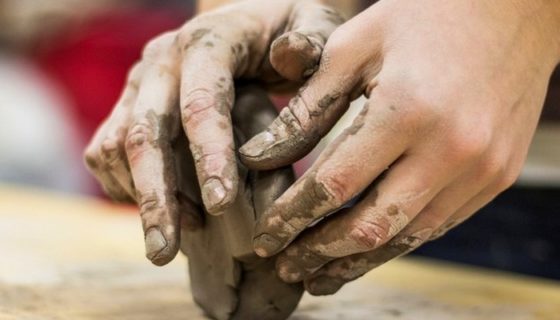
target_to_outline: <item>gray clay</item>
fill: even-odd
[[[181,249],[188,257],[191,289],[194,300],[210,318],[221,320],[229,319],[260,320],[286,319],[296,307],[303,293],[302,284],[286,284],[276,276],[274,259],[262,259],[253,252],[252,240],[255,221],[274,200],[294,182],[294,176],[290,167],[273,171],[253,172],[239,164],[240,183],[238,195],[234,205],[219,216],[203,214],[204,226],[194,231],[182,228],[181,237]],[[277,113],[265,92],[255,87],[237,88],[236,106],[233,111],[233,122],[238,146],[257,133],[263,130],[273,120]],[[192,158],[188,152],[187,141],[181,140],[175,146],[175,155],[179,170],[180,187],[194,203],[201,207],[200,192],[197,188],[196,177]]]

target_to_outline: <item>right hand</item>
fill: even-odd
[[[270,89],[285,90],[297,88],[313,73],[318,65],[326,39],[342,21],[339,15],[316,0],[273,0],[269,1],[247,0],[197,16],[179,29],[159,36],[146,45],[141,60],[131,71],[121,97],[108,119],[101,125],[85,152],[86,164],[108,194],[117,200],[133,200],[139,205],[146,239],[146,255],[154,264],[163,265],[171,261],[178,251],[179,225],[176,173],[172,147],[183,127],[189,141],[206,210],[213,214],[219,214],[235,201],[238,188],[237,160],[235,155],[230,111],[234,100],[234,80],[242,79],[256,80]]]
[[[381,264],[413,250],[465,220],[514,183],[521,170],[539,119],[550,76],[560,59],[560,2],[542,0],[492,1],[385,0],[378,2],[336,30],[327,43],[319,70],[269,128],[255,137],[240,149],[244,161],[251,169],[270,169],[291,163],[307,153],[334,125],[355,97],[365,93],[368,100],[354,122],[329,145],[306,173],[271,206],[256,225],[255,250],[260,255],[266,257],[282,252],[277,259],[280,278],[290,282],[304,281],[309,292],[315,294],[332,294],[342,286]],[[353,199],[357,200],[354,206],[332,214]]]

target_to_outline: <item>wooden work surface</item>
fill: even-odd
[[[189,296],[184,258],[176,259],[171,265],[161,268],[153,267],[143,256],[143,241],[139,220],[132,210],[85,198],[75,198],[0,186],[0,320],[51,319],[172,319],[203,319]],[[306,296],[292,319],[306,320],[317,319],[554,319],[560,319],[560,283],[423,260],[404,258],[382,267],[344,289],[335,296],[319,298]]]

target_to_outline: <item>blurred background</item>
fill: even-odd
[[[103,0],[95,1],[73,0],[0,0],[0,181],[27,184],[69,192],[100,195],[99,189],[82,166],[81,153],[94,131],[110,111],[121,91],[128,69],[139,57],[144,44],[150,39],[163,32],[179,26],[192,14],[194,1],[176,0]]]
[[[108,114],[119,96],[128,70],[139,57],[144,44],[156,35],[183,24],[194,12],[194,1],[182,0],[0,0],[0,184],[13,184],[59,191],[72,194],[85,194],[97,197],[103,197],[98,186],[85,170],[81,157],[83,149],[97,127]],[[557,71],[552,80],[543,117],[524,170],[517,184],[499,197],[474,217],[442,238],[419,249],[415,254],[551,278],[560,279],[560,72]],[[298,166],[300,174],[319,152],[315,152]],[[344,127],[344,121],[338,127]]]

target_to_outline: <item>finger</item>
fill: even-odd
[[[179,115],[175,108],[178,95],[178,80],[174,63],[174,54],[170,45],[173,38],[172,34],[168,34],[150,43],[146,48],[144,54],[146,68],[133,112],[132,125],[129,130],[125,147],[136,189],[145,237],[146,255],[155,265],[163,265],[174,259],[179,247],[179,216],[177,198],[176,171],[171,146],[171,142],[179,130]]]
[[[259,255],[266,256],[273,255],[286,246],[304,229],[319,219],[338,209],[361,192],[368,186],[399,157],[403,154],[410,138],[404,129],[398,132],[385,124],[397,121],[398,115],[388,108],[384,108],[384,104],[381,100],[374,103],[368,103],[350,126],[324,151],[308,172],[283,194],[258,222],[256,228],[255,249]],[[364,167],[364,159],[377,159]],[[375,131],[375,135],[370,134]]]
[[[107,194],[117,201],[130,201],[135,199],[135,191],[124,148],[125,138],[131,115],[132,108],[136,100],[138,85],[144,70],[140,63],[134,66],[129,73],[127,82],[120,98],[111,114],[95,134],[91,142],[86,149],[84,156],[86,165],[90,171],[97,179],[101,184]]]
[[[432,235],[429,240],[432,241],[437,239],[445,235],[449,231],[464,222],[490,202],[498,195],[493,188],[488,188],[482,191],[459,209],[455,213],[449,217],[436,229]]]
[[[268,128],[251,139],[239,149],[241,159],[249,168],[257,170],[269,170],[288,165],[298,160],[314,148],[323,136],[333,127],[337,120],[348,108],[350,103],[349,92],[329,86],[316,84],[320,82],[331,81],[326,78],[322,79],[311,81],[310,85],[299,92],[297,96],[290,101],[289,105],[282,110],[280,114]]]
[[[348,66],[342,63],[330,63],[324,61],[332,61],[332,53],[326,48],[318,70],[310,79],[304,88],[290,102],[268,128],[251,139],[239,149],[241,159],[250,169],[268,170],[288,165],[300,159],[315,147],[320,140],[334,125],[344,112],[348,109],[351,98],[353,88],[359,80],[355,75],[359,71],[354,69],[356,65]]]
[[[293,81],[300,81],[312,75],[318,67],[325,43],[333,31],[345,21],[340,14],[331,8],[314,1],[305,1],[303,2],[298,2],[295,6],[292,17],[289,22],[289,31],[282,35],[272,43],[270,55],[270,61],[275,70],[284,78]]]
[[[264,90],[256,86],[245,86],[243,87],[237,87],[237,97],[236,105],[233,111],[233,122],[240,130],[245,137],[250,137],[266,128],[274,119],[278,114],[274,105]],[[255,172],[251,172],[252,176],[251,182],[253,194],[252,195],[254,208],[257,220],[265,211],[295,180],[292,168],[289,166],[275,170]]]
[[[233,74],[240,68],[245,68],[249,53],[249,43],[254,40],[249,36],[245,37],[233,31],[228,31],[202,28],[189,32],[178,38],[179,45],[184,51],[184,58],[182,63],[181,106],[183,127],[189,139],[191,151],[195,160],[195,164],[204,204],[208,212],[212,214],[220,214],[235,201],[238,190],[238,179],[237,163],[235,155],[233,133],[230,113],[234,100]]]
[[[374,250],[381,251],[380,255],[384,257],[417,245],[428,238],[434,229],[418,225],[414,226],[414,220],[430,202],[438,204],[441,200],[435,197],[450,181],[456,178],[452,173],[454,169],[451,165],[446,166],[420,155],[406,157],[389,170],[386,177],[377,186],[370,189],[364,199],[353,208],[347,209],[324,221],[309,231],[283,252],[278,259],[278,270],[280,277],[287,281],[299,281],[317,270],[329,261],[354,254]],[[392,239],[395,243],[386,247],[389,252],[384,255],[382,247]]]
[[[367,87],[369,92],[377,82],[373,80],[381,69],[382,57],[380,41],[376,41],[369,36],[363,38],[363,45],[360,50],[368,51],[368,56],[358,56],[353,60],[348,59],[348,48],[356,45],[349,40],[348,34],[360,34],[361,22],[351,20],[338,28],[330,37],[324,48],[319,67],[296,97],[290,101],[289,105],[281,111],[280,116],[264,131],[254,137],[247,143],[240,148],[241,160],[252,169],[267,170],[290,164],[300,159],[313,149],[324,135],[330,131],[336,122],[348,108],[350,101],[363,93]]]
[[[347,283],[357,279],[373,269],[376,268],[384,263],[407,253],[418,247],[426,241],[430,234],[428,229],[424,229],[413,234],[407,237],[396,237],[388,243],[375,250],[369,252],[356,254],[331,261],[318,271],[303,281],[307,292],[313,295],[330,295],[336,293],[343,286]]]
[[[471,174],[471,179],[475,179],[472,184],[478,186],[484,186],[481,190],[471,196],[471,199],[460,208],[437,228],[430,240],[434,240],[442,236],[450,230],[465,221],[491,201],[498,195],[512,186],[516,181],[522,168],[524,161],[524,156],[518,156],[512,157],[512,155],[501,149],[501,145],[491,147],[492,152],[475,164]],[[470,181],[466,177],[465,181]]]
[[[306,288],[312,295],[326,295],[336,293],[343,285],[356,279],[368,272],[395,258],[409,253],[428,241],[431,241],[441,236],[446,232],[464,221],[490,200],[496,190],[489,186],[494,179],[487,172],[478,170],[471,170],[457,179],[457,182],[443,189],[418,215],[402,232],[386,244],[379,248],[370,252],[357,254],[332,261],[304,280]]]

